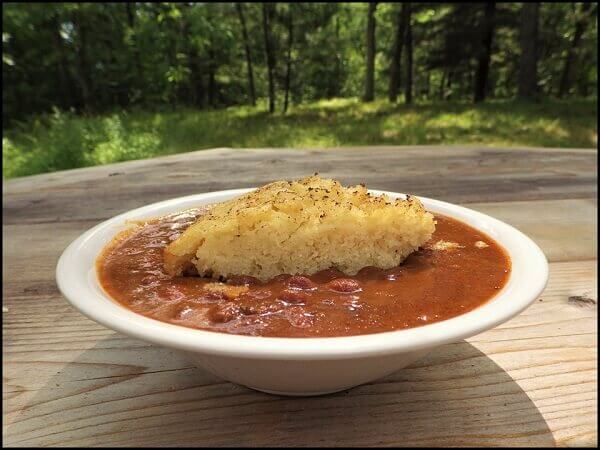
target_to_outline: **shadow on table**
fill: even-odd
[[[223,381],[202,370],[186,366],[185,360],[166,349],[152,346],[142,347],[146,360],[163,361],[164,370],[143,369],[141,373],[98,376],[99,372],[82,373],[82,367],[134,367],[106,361],[118,358],[119,350],[101,341],[64,367],[41,389],[26,402],[19,417],[6,427],[4,437],[18,445],[44,445],[77,444],[85,445],[198,446],[362,446],[472,446],[476,445],[529,446],[554,446],[555,442],[546,422],[532,401],[511,376],[484,354],[465,341],[441,347],[411,366],[376,382],[327,396],[304,398],[279,397],[261,393]]]

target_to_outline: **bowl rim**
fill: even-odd
[[[60,257],[56,269],[56,277],[58,288],[69,303],[84,315],[102,325],[127,335],[164,346],[197,353],[245,358],[297,360],[343,359],[394,354],[424,349],[470,337],[505,322],[527,308],[544,291],[548,278],[548,263],[542,251],[531,239],[515,228],[488,215],[454,204],[419,196],[426,209],[460,220],[492,237],[504,249],[511,259],[511,272],[505,286],[490,300],[471,311],[449,319],[413,328],[357,336],[294,338],[238,335],[194,329],[155,320],[134,312],[121,305],[104,293],[96,277],[95,262],[100,251],[125,224],[126,220],[154,217],[192,207],[222,201],[256,189],[246,188],[196,194],[157,202],[125,212],[100,223],[83,233],[66,248]],[[375,195],[386,194],[392,197],[404,198],[405,194],[369,189]]]

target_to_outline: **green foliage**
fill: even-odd
[[[92,146],[87,158],[86,162],[92,165],[100,164],[104,164],[154,156],[160,152],[160,139],[156,134],[151,132],[137,131],[130,134],[123,124],[120,116],[115,114],[102,119],[101,129],[104,131],[102,142]]]
[[[76,116],[72,113],[65,113],[55,110],[52,114],[27,123],[22,124],[3,135],[3,175],[7,177],[26,175],[109,163],[154,156],[160,153],[160,136],[122,122],[129,120],[127,115],[113,115],[92,118]]]
[[[3,120],[5,125],[57,108],[79,112],[105,113],[118,108],[171,106],[175,107],[216,108],[249,103],[244,40],[234,3],[136,3],[3,3]],[[280,110],[286,69],[289,16],[293,18],[291,97],[293,103],[338,97],[360,97],[364,91],[366,3],[277,3],[271,26],[275,56],[275,82]],[[472,95],[477,56],[481,49],[480,40],[484,3],[441,3],[413,2],[414,94],[416,100],[467,99]],[[580,3],[542,3],[540,8],[538,77],[541,95],[556,95],[571,49],[577,69],[567,93],[579,97],[596,95],[597,73],[597,27],[596,6],[584,14]],[[488,86],[490,98],[507,98],[516,95],[520,50],[518,33],[522,7],[521,3],[498,3]],[[375,97],[386,97],[391,51],[400,4],[378,3],[376,15]],[[261,4],[244,4],[257,96],[267,96],[267,76]],[[580,42],[572,49],[576,23],[585,14],[589,16]]]
[[[597,79],[597,4],[569,3],[542,3],[539,10],[539,42],[537,66],[538,103],[516,103],[509,100],[517,94],[521,53],[519,34],[523,8],[521,3],[496,4],[487,88],[488,104],[470,106],[482,37],[485,3],[412,3],[413,97],[416,106],[394,105],[378,100],[366,106],[359,101],[365,90],[367,3],[275,3],[269,31],[273,41],[276,111],[282,111],[289,53],[291,107],[286,115],[267,115],[264,97],[268,95],[267,64],[261,4],[243,4],[248,40],[244,41],[240,18],[233,3],[3,3],[3,175],[12,177],[219,146],[244,147],[282,146],[286,147],[391,144],[484,144],[592,147],[597,145],[596,111]],[[387,98],[391,59],[401,4],[378,3],[376,8],[375,99]],[[245,45],[250,49],[256,97],[262,99],[256,108],[241,106],[251,104]],[[406,84],[406,49],[401,62],[400,84]],[[294,40],[289,48],[290,18]],[[568,100],[552,100],[559,93]]]
[[[3,135],[3,176],[9,177],[19,176],[216,147],[325,147],[367,145],[475,144],[480,145],[568,147],[597,147],[597,108],[595,100],[570,100],[527,103],[508,101],[496,101],[475,105],[465,102],[438,102],[410,106],[396,105],[381,100],[366,105],[355,99],[331,99],[296,106],[287,114],[268,115],[265,105],[257,107],[235,107],[211,111],[185,109],[163,112],[140,111],[102,116],[84,117],[58,111],[11,129]]]

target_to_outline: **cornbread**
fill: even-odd
[[[345,188],[337,181],[316,175],[296,181],[279,181],[271,183],[245,195],[213,206],[178,238],[167,246],[164,253],[165,269],[170,275],[180,275],[193,264],[200,275],[227,278],[233,275],[248,275],[266,281],[280,274],[310,274],[333,267],[351,276],[366,265],[386,269],[396,266],[430,238],[435,229],[434,217],[425,211],[419,199],[410,196],[405,200],[369,194],[363,185]]]

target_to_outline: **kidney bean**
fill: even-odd
[[[286,283],[288,287],[292,289],[305,290],[312,290],[316,289],[316,285],[307,277],[295,275],[287,279]]]
[[[356,292],[361,290],[360,284],[356,280],[347,278],[337,278],[327,283],[327,287],[331,290],[338,292],[347,293]]]
[[[245,298],[249,298],[258,300],[262,300],[268,298],[272,295],[272,292],[268,289],[252,289],[241,295]]]
[[[277,297],[287,303],[294,304],[304,303],[307,299],[307,294],[297,290],[286,289],[281,292]]]
[[[217,307],[211,312],[210,316],[213,322],[226,323],[240,317],[242,313],[238,305],[231,304],[226,305]]]

